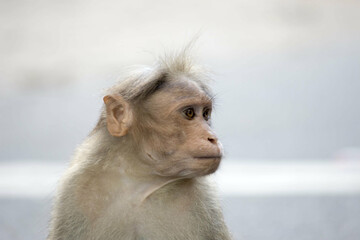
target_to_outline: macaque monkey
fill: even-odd
[[[48,240],[229,240],[231,237],[224,222],[222,212],[206,177],[217,170],[222,157],[222,147],[211,128],[212,94],[207,84],[208,79],[205,72],[192,64],[185,53],[160,60],[155,66],[131,75],[110,89],[103,99],[104,105],[97,125],[82,144],[78,148],[70,165],[61,181],[54,204]]]

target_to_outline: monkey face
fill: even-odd
[[[222,156],[222,147],[220,143],[211,128],[211,120],[212,102],[210,97],[193,82],[188,81],[171,85],[155,93],[146,100],[140,110],[136,115],[138,130],[137,138],[140,139],[143,157],[147,163],[152,165],[155,173],[162,176],[181,177],[191,177],[200,176],[212,173],[216,171],[220,163]]]

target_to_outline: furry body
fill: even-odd
[[[131,78],[110,90],[110,94],[104,98],[105,105],[98,123],[83,144],[79,146],[71,163],[61,181],[55,201],[48,240],[215,240],[227,240],[231,238],[223,219],[221,210],[212,192],[206,176],[216,170],[220,162],[222,151],[220,144],[210,128],[210,121],[207,116],[211,109],[211,97],[207,87],[198,71],[193,71],[186,58],[180,56],[159,66],[149,73],[144,73]]]

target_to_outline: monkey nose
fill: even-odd
[[[214,136],[210,136],[212,137],[208,137],[208,141],[212,143],[213,144],[217,144],[217,138]]]

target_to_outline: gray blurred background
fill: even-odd
[[[314,169],[312,163],[321,163],[324,169],[335,162],[347,165],[354,177],[333,191],[317,191],[296,193],[289,191],[251,194],[240,187],[222,194],[225,216],[236,239],[265,239],[269,240],[288,239],[360,240],[360,184],[359,180],[360,138],[360,2],[353,0],[312,1],[286,0],[163,1],[87,1],[83,0],[67,1],[14,1],[0,0],[0,174],[0,239],[45,239],[52,195],[58,178],[68,162],[75,147],[85,138],[96,122],[102,102],[102,90],[116,82],[131,65],[151,65],[159,54],[181,48],[196,35],[200,33],[195,54],[200,62],[212,70],[215,81],[212,88],[217,95],[214,125],[226,151],[222,181],[226,176],[226,166],[239,166],[243,163],[255,164],[254,174],[266,164],[290,163],[303,164],[306,169]],[[39,182],[51,182],[50,192],[30,195],[9,188],[32,180],[25,177],[38,162],[56,171],[57,175],[45,177],[47,170],[38,170]],[[24,191],[35,192],[42,190],[38,184],[23,187]],[[348,172],[344,172],[340,179],[349,179]],[[306,179],[307,171],[298,178]],[[234,174],[233,182],[239,181]]]

